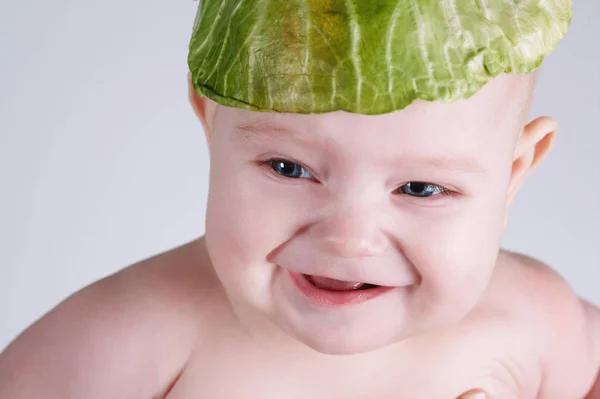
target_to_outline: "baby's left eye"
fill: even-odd
[[[396,191],[398,193],[406,194],[410,196],[419,197],[430,197],[435,196],[441,194],[448,194],[448,190],[440,186],[434,184],[422,182],[410,182],[398,188]]]

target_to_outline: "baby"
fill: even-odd
[[[130,266],[75,293],[20,335],[0,356],[0,399],[210,398],[445,399],[476,397],[496,399],[600,399],[600,311],[579,299],[554,271],[531,258],[499,249],[509,205],[526,176],[548,153],[558,125],[548,116],[526,122],[537,66],[544,52],[525,46],[516,58],[507,43],[460,28],[460,24],[481,22],[488,34],[497,22],[506,41],[511,32],[501,21],[514,15],[539,16],[530,32],[522,23],[514,43],[542,43],[552,49],[562,34],[540,38],[531,32],[562,31],[559,2],[475,2],[446,9],[446,25],[433,17],[435,8],[453,5],[445,1],[277,1],[202,1],[190,50],[189,99],[204,128],[210,152],[210,183],[205,236]],[[416,19],[415,31],[398,32],[377,18]],[[498,53],[480,51],[472,58],[459,40],[483,40]],[[448,54],[442,65],[460,65],[446,77],[433,59],[439,50]],[[376,34],[370,46],[361,42],[368,32],[385,31],[380,42]],[[390,51],[417,40],[416,53]],[[346,43],[341,38],[341,20],[353,29]],[[434,37],[447,37],[446,47],[427,43]],[[303,35],[303,15],[312,24]],[[507,71],[492,73],[507,60]]]

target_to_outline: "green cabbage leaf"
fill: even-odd
[[[553,51],[568,30],[571,20],[571,0],[200,0],[189,48],[188,64],[195,90],[222,105],[258,111],[305,113],[322,113],[340,110],[364,114],[381,114],[403,109],[416,100],[451,102],[468,98],[478,91],[492,78],[502,73],[529,73],[538,68],[546,56]]]

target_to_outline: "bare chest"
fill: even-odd
[[[434,336],[413,339],[383,356],[375,355],[352,357],[296,358],[279,353],[275,349],[271,352],[224,342],[198,352],[166,399],[194,399],[211,398],[234,399],[278,398],[344,399],[401,398],[420,399],[454,399],[472,389],[483,389],[493,399],[511,399],[534,398],[539,381],[530,342],[523,335],[499,323],[495,325],[488,320],[485,327],[461,328]]]

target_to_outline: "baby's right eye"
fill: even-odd
[[[280,175],[288,178],[297,179],[314,179],[310,173],[306,171],[304,167],[296,163],[279,159],[275,159],[268,162],[272,169]]]

